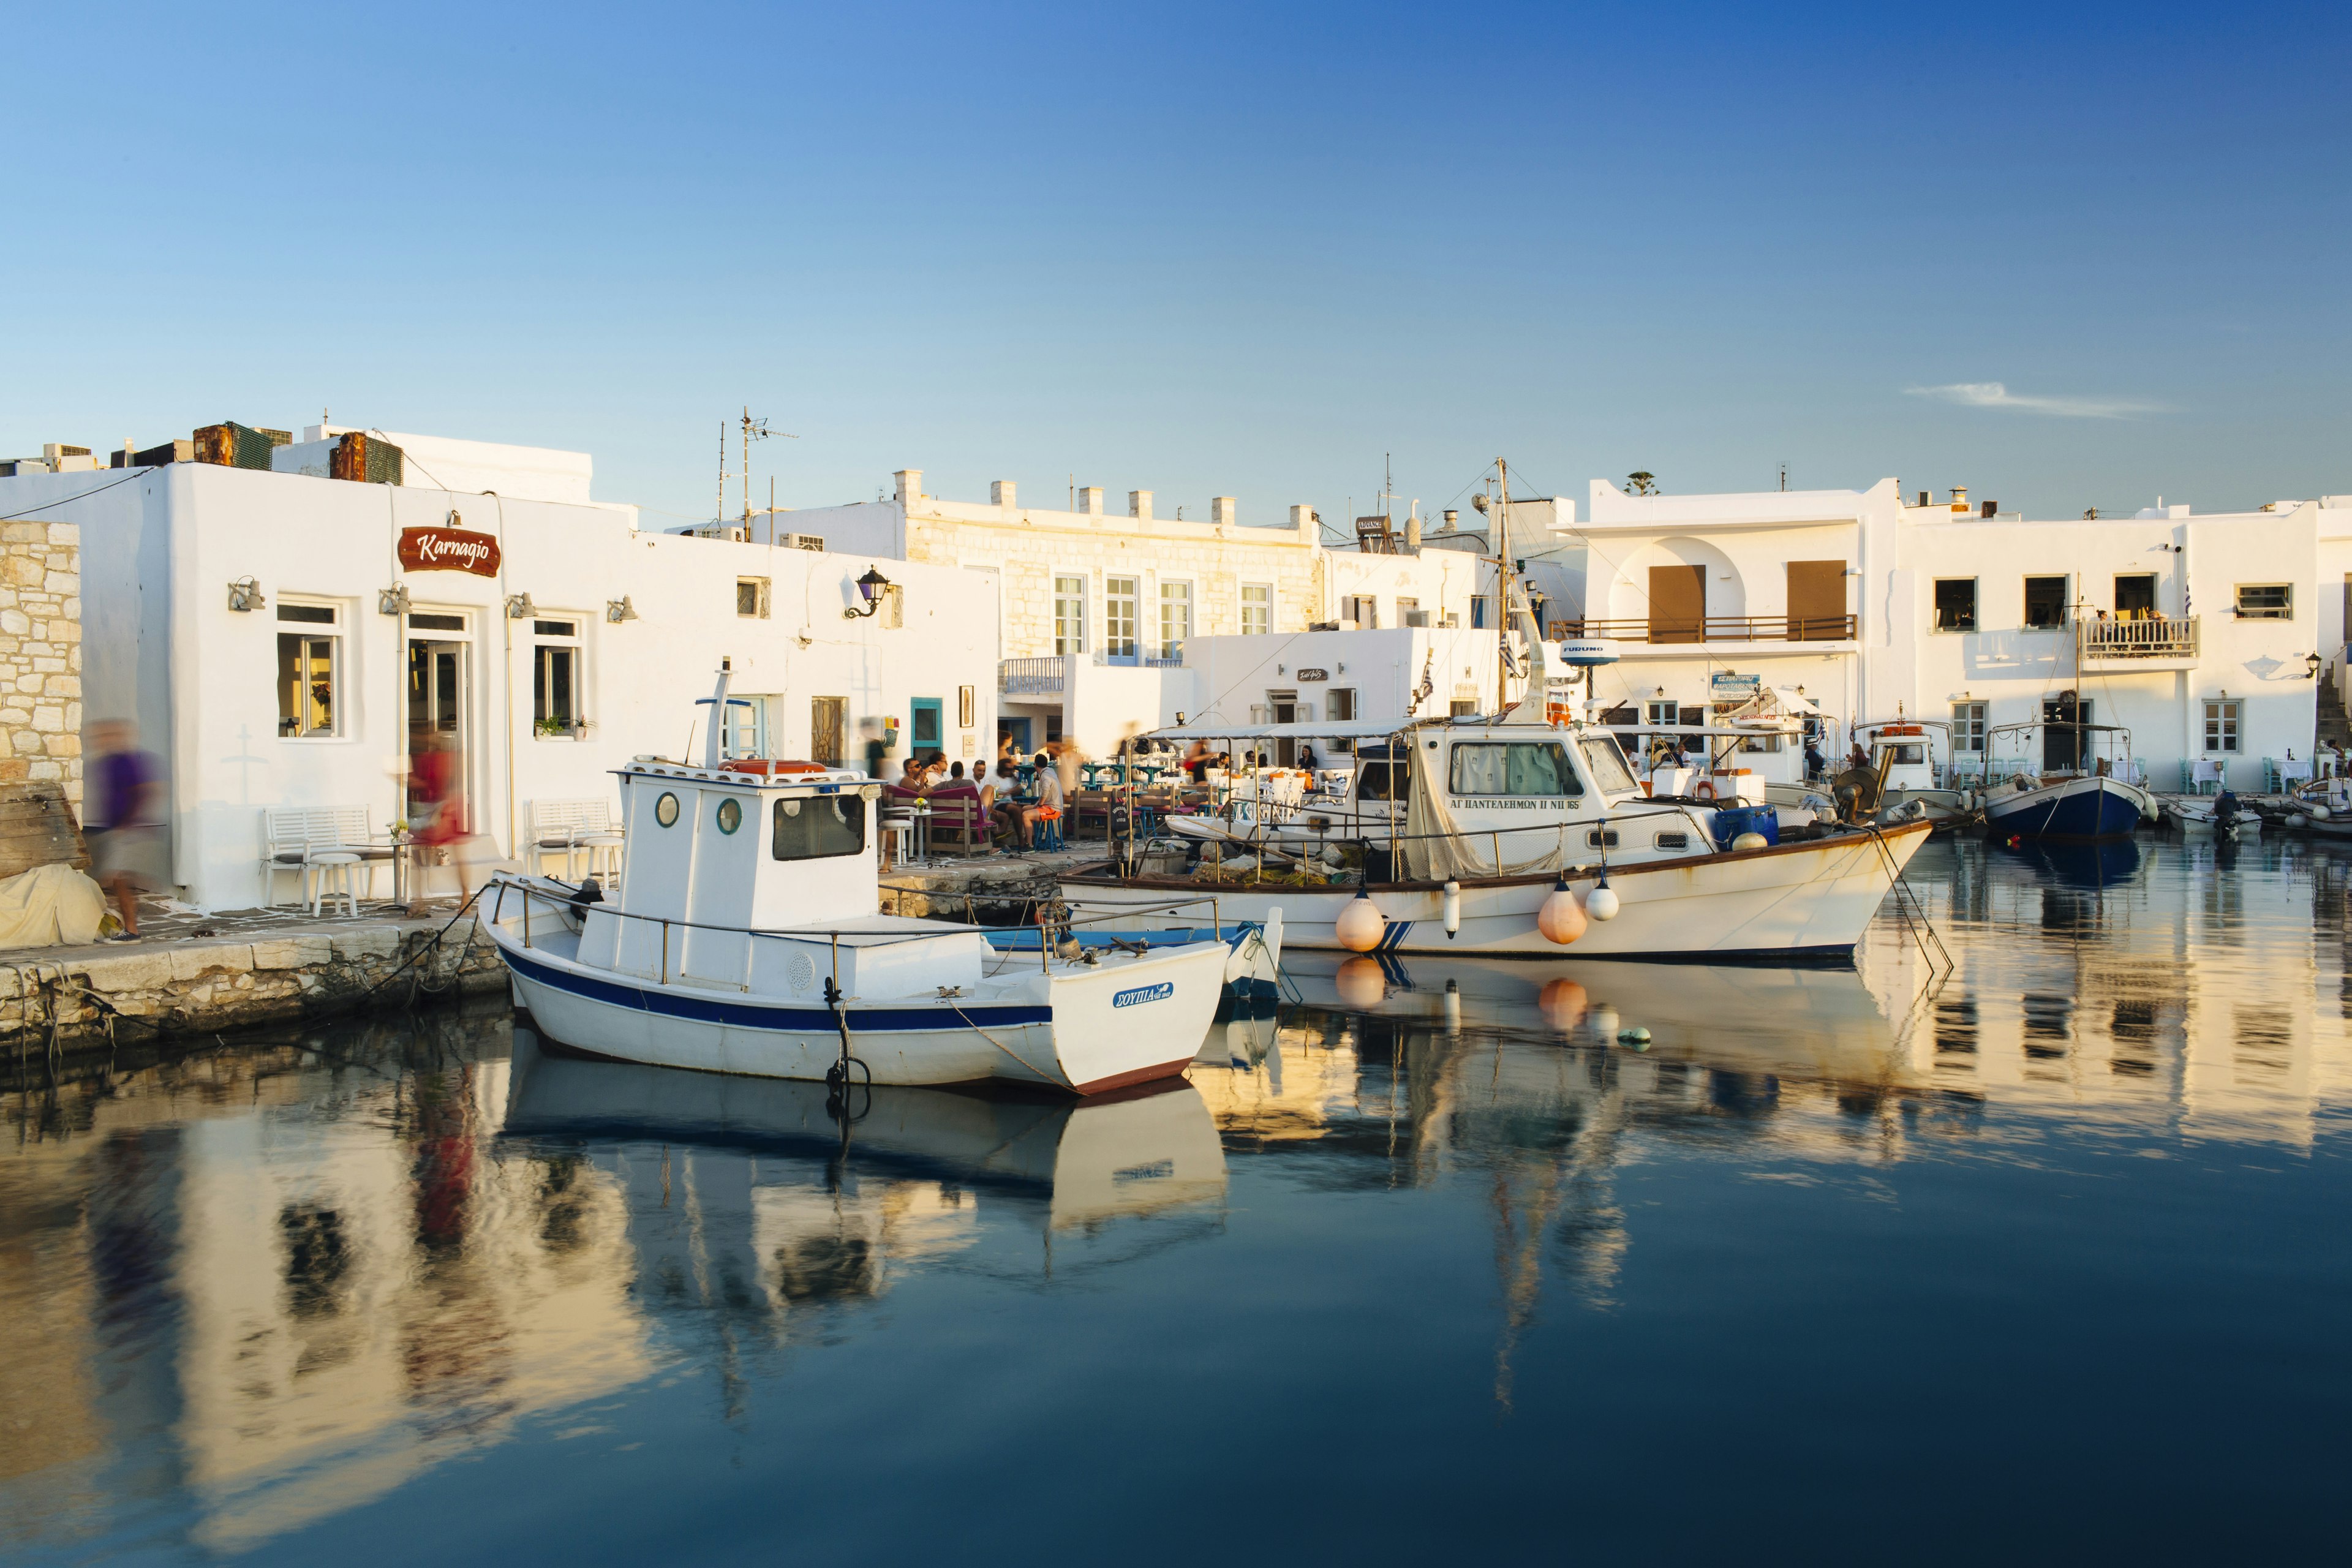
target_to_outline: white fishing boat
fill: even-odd
[[[1898,807],[1918,801],[1932,826],[1940,829],[1954,827],[1975,817],[1982,803],[1971,778],[1960,774],[1954,765],[1951,725],[1945,721],[1903,717],[1854,725],[1853,735],[1869,758],[1868,770],[1878,783],[1876,808]],[[1942,741],[1942,758],[1937,757],[1937,739]]]
[[[1848,826],[1814,823],[1785,836],[1769,804],[1645,795],[1612,734],[1551,710],[1541,645],[1518,584],[1507,574],[1511,612],[1521,630],[1527,695],[1493,718],[1447,717],[1350,729],[1359,754],[1353,811],[1318,824],[1302,813],[1279,855],[1263,845],[1239,867],[1222,856],[1183,871],[1149,842],[1114,841],[1112,859],[1063,875],[1064,895],[1097,910],[1144,909],[1211,882],[1228,918],[1262,921],[1279,909],[1290,948],[1525,956],[1585,955],[1651,959],[1779,959],[1848,953],[1930,830],[1925,817]],[[1181,741],[1248,733],[1229,729],[1166,731],[1150,739]]]
[[[1032,953],[998,953],[979,927],[880,913],[874,815],[881,786],[863,774],[811,763],[730,755],[723,726],[712,725],[700,766],[647,757],[619,771],[629,848],[629,874],[615,901],[543,879],[501,876],[483,894],[484,924],[509,967],[517,1000],[546,1037],[573,1049],[646,1065],[844,1083],[931,1085],[1003,1079],[1085,1096],[1181,1073],[1215,1014],[1234,948],[1223,939],[1157,946],[1042,946]],[[721,668],[712,712],[725,713],[729,673]]]

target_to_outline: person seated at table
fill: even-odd
[[[989,763],[984,760],[975,763],[971,779],[980,796],[983,817],[992,814],[997,793],[997,784],[989,778]]]
[[[903,790],[919,794],[927,789],[929,763],[919,754],[910,754],[904,763],[898,787]]]
[[[1066,798],[1059,774],[1049,763],[1041,766],[1037,775],[1038,792],[1037,798],[1022,808],[1020,841],[1024,849],[1034,846],[1037,824],[1059,815],[1064,807]]]
[[[1310,774],[1318,769],[1318,764],[1310,744],[1302,743],[1298,752],[1297,766]]]

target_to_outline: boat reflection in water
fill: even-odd
[[[845,1102],[822,1083],[700,1073],[580,1058],[547,1050],[527,1026],[518,1023],[505,1134],[540,1147],[554,1137],[611,1149],[654,1142],[691,1147],[704,1176],[711,1165],[768,1156],[757,1180],[763,1188],[824,1190],[826,1213],[860,1213],[856,1232],[870,1246],[885,1241],[887,1224],[918,1210],[935,1215],[973,1214],[980,1204],[1000,1202],[1054,1231],[1222,1200],[1227,1177],[1215,1124],[1198,1094],[1178,1078],[1077,1101],[1004,1091],[884,1086],[851,1089]],[[779,1196],[759,1204],[763,1225],[794,1226],[795,1203]],[[877,1184],[869,1203],[840,1206],[842,1193]],[[959,1224],[931,1227],[929,1243],[960,1237]],[[785,1245],[762,1237],[758,1249],[770,1256]],[[924,1190],[920,1198],[898,1190],[908,1184]]]

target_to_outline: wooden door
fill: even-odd
[[[1704,641],[1706,627],[1705,567],[1696,565],[1652,566],[1649,572],[1649,614],[1648,640],[1653,643],[1685,643]]]
[[[1786,563],[1787,638],[1791,641],[1838,640],[1848,636],[1844,561],[1792,561]]]
[[[845,698],[823,696],[812,698],[811,761],[836,766],[842,763],[845,742]]]

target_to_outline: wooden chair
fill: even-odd
[[[991,847],[990,825],[982,811],[978,789],[967,784],[960,789],[951,785],[935,791],[928,797],[931,809],[929,847],[935,852],[951,847],[965,855],[983,854]]]
[[[313,902],[312,888],[320,874],[320,855],[341,852],[355,855],[366,873],[370,897],[373,897],[373,874],[377,865],[392,863],[397,852],[387,839],[380,839],[373,826],[371,809],[364,806],[264,807],[261,864],[264,879],[264,907],[275,907],[275,877],[287,872],[297,876],[301,903]]]

